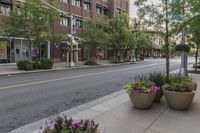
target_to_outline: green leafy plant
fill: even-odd
[[[124,89],[124,91],[125,89],[128,94],[133,93],[155,93],[160,90],[160,88],[156,86],[151,82],[146,82],[139,80],[138,80],[133,83],[129,83],[125,85]]]
[[[22,60],[17,62],[17,66],[19,70],[24,70],[28,71],[33,70],[32,63],[31,61],[27,60]]]
[[[170,79],[169,83],[165,83],[162,87],[164,89],[169,91],[182,92],[191,92],[195,90],[196,90],[196,86],[197,86],[196,82],[194,82],[191,78],[187,77],[185,77],[174,75],[170,75]]]
[[[89,61],[84,62],[84,65],[92,65],[90,66],[98,65],[96,61],[91,60],[87,60]]]
[[[175,47],[176,51],[181,51],[179,52],[184,51],[188,53],[189,53],[190,49],[190,47],[191,46],[187,45],[179,44],[181,45],[176,45],[176,49]]]
[[[42,59],[40,62],[40,67],[43,69],[51,69],[53,66],[53,60],[51,59]]]
[[[157,86],[162,87],[164,85],[165,81],[165,75],[161,73],[155,73],[157,72],[153,73],[150,73],[148,79],[148,80],[152,82]]]

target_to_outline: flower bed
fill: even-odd
[[[63,117],[58,117],[55,121],[55,123],[52,123],[52,122],[48,124],[46,124],[46,127],[40,129],[42,130],[37,133],[100,133],[100,130],[98,128],[98,124],[94,124],[96,123],[92,120],[73,120],[72,118],[68,119],[66,118],[68,117],[61,118]]]

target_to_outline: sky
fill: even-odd
[[[130,9],[129,7],[130,11],[129,9],[130,16],[131,18],[135,18],[137,15],[137,10],[135,4],[134,6],[134,1],[136,0],[130,0]]]

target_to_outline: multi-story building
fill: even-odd
[[[51,27],[55,33],[64,34],[79,33],[83,31],[81,24],[84,18],[91,18],[93,19],[97,17],[105,17],[110,18],[117,12],[128,12],[129,8],[129,0],[58,0],[60,15],[60,21],[54,23]],[[26,38],[8,37],[2,36],[0,31],[0,63],[5,63],[16,62],[21,59],[30,59],[35,56],[34,49],[31,47]],[[51,57],[57,61],[61,61],[66,59],[68,55],[62,50],[62,43],[49,42],[49,45],[42,45],[41,48],[40,55],[44,57]],[[4,21],[9,16],[10,10],[17,10],[17,3],[24,0],[0,0],[0,27],[5,26]],[[47,6],[50,6],[53,0],[44,0],[44,4]],[[78,53],[73,53],[76,54]]]

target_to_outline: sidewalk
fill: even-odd
[[[75,67],[71,67],[65,62],[59,63],[55,63],[52,69],[41,70],[27,71],[18,70],[16,64],[0,64],[0,76],[8,75],[19,74],[33,73],[40,72],[56,71],[61,70],[71,69],[82,68],[97,67],[104,66],[117,65],[121,65],[119,64],[113,64],[108,61],[104,60],[102,61],[98,61],[96,62],[100,65],[94,66],[89,66],[83,65],[83,62],[75,63]],[[122,63],[125,64],[129,64],[133,62],[129,62],[127,63]]]
[[[163,97],[160,103],[155,103],[151,109],[147,110],[141,110],[135,109],[129,99],[127,94],[123,90],[90,102],[71,109],[64,112],[60,113],[61,116],[67,115],[68,117],[72,117],[75,119],[94,119],[98,124],[99,122],[100,128],[102,133],[198,133],[200,129],[200,91],[198,88],[197,91],[192,105],[190,109],[185,111],[179,111],[173,110],[168,107],[166,102]],[[38,129],[42,126],[44,126],[46,120],[51,120],[55,119],[55,116],[49,118],[43,119],[10,132],[11,133],[38,133]],[[192,78],[197,81],[199,89],[200,83],[200,76],[192,74]]]

